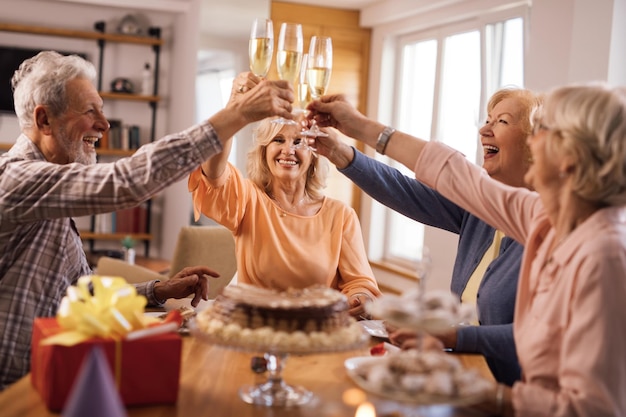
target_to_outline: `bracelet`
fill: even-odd
[[[497,414],[499,416],[503,415],[504,409],[504,385],[499,383],[496,389],[496,397],[495,402],[496,400]]]
[[[370,294],[363,292],[358,292],[353,294],[348,298],[352,299],[353,297],[356,298],[359,296],[363,296],[367,297],[369,301],[372,301],[372,296],[371,298]]]
[[[385,154],[385,150],[387,146],[390,137],[395,131],[396,130],[389,126],[386,126],[383,130],[379,135],[376,143],[376,147],[375,147],[377,152],[383,155]]]

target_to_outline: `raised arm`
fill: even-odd
[[[308,108],[311,112],[309,117],[314,118],[320,126],[325,127],[331,126],[336,128],[346,135],[357,139],[375,149],[380,133],[385,129],[385,125],[367,118],[341,95],[329,95],[311,103]],[[424,146],[428,142],[396,130],[393,134],[393,140],[388,142],[385,150],[385,154],[413,170]]]
[[[334,129],[326,129],[325,132],[329,135],[316,138],[315,147],[320,155],[324,156],[340,170],[347,168],[352,162],[355,156],[355,150],[341,139],[340,133]]]
[[[293,120],[291,103],[294,99],[293,91],[288,82],[263,80],[250,73],[242,73],[234,80],[230,98],[225,108],[208,119],[224,145],[242,128],[248,124],[262,119],[271,115],[276,115]]]
[[[226,107],[233,106],[237,106],[238,102],[243,100],[243,95],[248,92],[246,99],[260,100],[266,93],[258,88],[252,91],[259,83],[262,79],[249,72],[245,72],[239,74],[233,81],[229,101]],[[218,178],[223,174],[231,151],[233,138],[232,135],[222,141],[223,149],[221,153],[215,155],[202,164],[202,172],[209,178]],[[229,127],[223,126],[226,130]]]
[[[531,219],[542,211],[542,206],[537,194],[525,189],[508,186],[488,177],[482,169],[471,163],[460,154],[441,144],[431,143],[399,131],[390,131],[382,124],[369,119],[359,112],[341,95],[325,96],[309,105],[310,118],[314,118],[321,127],[335,127],[343,133],[372,147],[403,164],[416,174],[416,178],[437,191],[454,203],[495,227],[503,231],[518,242],[524,242],[530,229]],[[421,158],[424,152],[429,154]]]
[[[337,168],[344,175],[365,192],[379,202],[396,211],[416,221],[435,227],[444,229],[453,233],[459,233],[464,218],[467,212],[445,198],[435,191],[419,182],[413,177],[406,176],[401,171],[365,155],[343,141],[339,133],[334,129],[326,129],[328,137],[318,137],[315,145],[319,154],[327,157]]]

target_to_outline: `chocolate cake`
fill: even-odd
[[[212,306],[198,315],[197,324],[201,330],[227,344],[249,347],[277,348],[286,350],[329,349],[357,343],[363,339],[363,330],[349,314],[347,300],[345,296],[336,290],[320,286],[314,286],[303,289],[292,289],[283,292],[242,284],[235,286],[227,286],[216,298]]]

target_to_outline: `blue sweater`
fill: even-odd
[[[495,229],[413,178],[406,176],[396,169],[366,156],[355,149],[353,163],[340,171],[370,196],[392,209],[421,223],[446,230],[459,235],[459,242],[451,282],[451,291],[460,297],[470,277],[493,240]],[[479,353],[484,356],[497,381],[510,385],[520,378],[520,368],[517,360],[512,327],[518,279],[523,246],[508,237],[504,237],[501,243],[499,255],[488,267],[478,289],[477,302],[480,326],[459,327],[455,351]]]

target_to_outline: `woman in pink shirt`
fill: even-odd
[[[321,126],[332,126],[374,147],[414,170],[418,179],[525,245],[518,287],[514,324],[514,335],[523,378],[511,388],[498,385],[482,407],[491,413],[520,416],[626,416],[626,327],[623,320],[626,301],[626,142],[626,89],[594,85],[557,88],[547,96],[541,116],[528,140],[534,162],[524,178],[537,192],[510,187],[491,179],[481,168],[470,163],[459,153],[439,143],[420,140],[400,132],[379,136],[384,126],[366,118],[339,96],[324,97],[311,105],[312,114]]]
[[[357,318],[367,317],[363,304],[381,294],[367,258],[358,217],[352,208],[341,202],[324,196],[322,192],[328,173],[328,164],[308,147],[301,135],[302,126],[278,124],[266,119],[260,123],[255,131],[255,145],[248,155],[248,179],[228,160],[232,138],[227,142],[222,153],[211,158],[189,177],[189,189],[192,193],[196,218],[203,214],[230,229],[235,237],[238,269],[237,278],[239,282],[275,289],[300,288],[318,284],[337,289],[346,295],[351,306],[350,313]],[[259,79],[251,74],[240,77],[240,87],[233,91],[232,100],[237,100],[239,95],[246,93]]]

